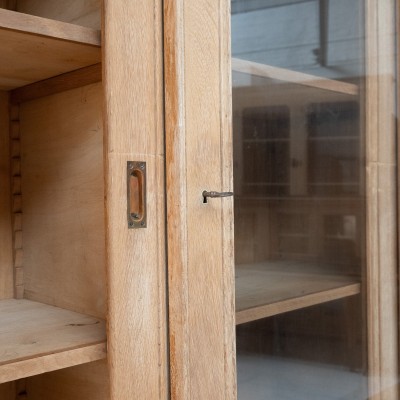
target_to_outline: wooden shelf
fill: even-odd
[[[101,47],[100,32],[95,30],[75,25],[20,13],[3,9],[0,9],[0,52],[2,56],[0,66],[0,90],[10,90],[94,64],[101,62]]]
[[[273,262],[266,264],[259,264],[248,266],[236,266],[236,321],[237,325],[283,313],[339,299],[360,293],[361,287],[360,283],[353,277],[318,273],[316,269],[307,269],[306,263],[297,263]]]
[[[0,384],[9,381],[102,359],[106,357],[106,345],[105,322],[97,318],[27,300],[12,300],[0,300]]]
[[[310,136],[306,139],[309,141],[351,141],[360,140],[360,137],[358,136],[335,136],[337,137],[331,136],[318,136],[310,137]]]
[[[358,95],[358,89],[357,85],[307,74],[282,68],[267,65],[236,58],[232,58],[232,67],[233,71],[249,74],[253,75],[301,85],[353,96]]]

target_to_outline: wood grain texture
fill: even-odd
[[[17,11],[38,16],[57,20],[75,24],[95,29],[100,29],[101,23],[101,0],[74,0],[66,2],[62,1],[44,0],[18,0],[17,5]]]
[[[59,352],[19,361],[9,365],[0,366],[1,380],[3,382],[22,379],[36,375],[44,374],[50,371],[62,370],[69,367],[93,362],[105,359],[107,354],[106,343],[100,343],[98,344],[92,344],[82,347]],[[107,376],[103,370],[103,379],[107,379]]]
[[[136,398],[165,399],[167,395],[166,308],[165,304],[166,286],[165,234],[163,96],[162,49],[162,1],[154,0],[143,2],[126,2],[122,0],[108,0],[104,2],[103,49],[103,59],[105,94],[106,220],[109,310],[108,329],[108,353],[112,400],[126,400]],[[127,161],[145,161],[147,165],[147,227],[143,229],[128,229],[126,216],[127,202],[126,173]]]
[[[29,400],[109,400],[109,381],[108,376],[104,373],[107,369],[107,363],[104,359],[103,361],[94,362],[57,371],[32,377],[26,380],[26,390]]]
[[[1,300],[0,308],[0,383],[18,379],[36,374],[80,364],[86,362],[105,358],[105,324],[102,320],[73,312],[25,300]]]
[[[396,155],[395,122],[393,116],[395,112],[395,65],[394,54],[395,27],[393,15],[395,0],[382,1],[368,0],[366,12],[366,50],[367,54],[366,107],[367,183],[367,247],[368,251],[367,266],[368,320],[368,353],[370,398],[374,400],[398,400],[398,283],[397,248],[396,237],[397,233],[396,214]]]
[[[232,188],[231,122],[229,42],[229,2],[201,1],[177,1],[166,2],[164,11],[165,43],[167,191],[170,330],[171,396],[173,400],[203,399],[235,399],[234,308],[233,253],[233,212],[231,199],[214,199],[203,205],[202,190],[228,191]]]
[[[8,94],[4,92],[0,92],[0,184],[1,188],[0,195],[0,282],[0,299],[4,299],[13,297],[13,261],[12,238],[11,203],[10,182],[11,171],[10,170],[10,150],[9,127],[9,113]]]
[[[22,183],[24,218],[23,224],[25,291],[25,298],[104,318],[106,314],[104,198],[103,165],[102,90],[101,84],[96,84],[21,104],[20,120],[22,143]]]
[[[0,89],[9,90],[41,80],[100,62],[101,52],[100,47],[100,33],[94,30],[73,25],[18,13],[11,11],[0,9],[0,51],[2,55],[2,62],[0,66]]]
[[[0,9],[0,26],[2,30],[9,30],[22,33],[62,40],[99,47],[101,44],[100,32],[98,29],[94,29],[82,27],[72,24],[26,14],[10,10]]]
[[[276,67],[236,58],[232,58],[232,71],[254,75],[255,76],[264,77],[281,81],[294,83],[299,85],[306,86],[339,93],[355,96],[358,94],[358,89],[357,85],[330,79],[325,79],[320,77],[307,74],[282,68]]]
[[[4,8],[10,10],[15,10],[16,8],[16,0],[0,0],[0,8]]]
[[[1,384],[0,385],[0,399],[5,400],[15,400],[16,398],[16,392],[15,383],[13,382],[7,382],[9,383]]]
[[[63,74],[13,90],[10,95],[10,102],[13,104],[18,104],[65,91],[74,89],[91,84],[101,82],[102,78],[102,71],[101,64],[99,63],[70,72]]]

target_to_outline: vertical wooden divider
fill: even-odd
[[[396,137],[395,114],[396,107],[395,90],[395,44],[396,30],[394,13],[395,0],[366,0],[366,153],[367,187],[367,287],[369,391],[371,400],[397,400],[399,395],[398,386],[398,273],[396,195]]]
[[[164,159],[162,37],[162,0],[154,0],[129,2],[121,0],[105,0],[103,12],[103,77],[105,102],[104,123],[105,130],[106,226],[108,285],[108,356],[112,400],[153,399],[166,399],[168,390],[167,379],[165,240]],[[147,165],[147,227],[140,229],[128,229],[127,216],[127,191],[126,170],[128,161],[145,161]]]
[[[170,342],[171,400],[232,400],[236,398],[235,355],[233,235],[233,198],[213,199],[203,204],[202,190],[232,191],[232,161],[230,43],[230,0],[168,0],[164,2],[165,50],[167,216]]]

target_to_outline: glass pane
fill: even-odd
[[[358,400],[370,398],[371,387],[368,377],[371,373],[369,327],[370,316],[367,299],[367,187],[366,170],[367,156],[366,141],[366,6],[363,0],[232,0],[233,131],[235,208],[235,255],[238,391],[239,400]]]

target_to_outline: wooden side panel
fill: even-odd
[[[101,23],[101,0],[70,0],[67,2],[63,1],[43,0],[17,0],[17,11],[43,17],[84,26],[96,29],[100,29]]]
[[[171,392],[173,400],[189,400],[197,399],[230,400],[235,398],[234,305],[233,236],[233,203],[231,198],[210,199],[208,204],[203,204],[202,190],[228,191],[232,189],[231,96],[229,48],[229,1],[201,0],[174,0],[165,3],[166,127],[168,240],[170,325]]]
[[[394,116],[395,112],[395,22],[394,12],[396,4],[395,0],[380,1],[376,0],[368,0],[366,13],[367,21],[366,50],[367,54],[366,107],[367,153],[367,249],[368,339],[370,398],[374,400],[398,400],[398,267],[397,244],[396,197],[396,133]]]
[[[152,0],[137,2],[127,2],[123,0],[106,0],[104,11],[103,42],[103,81],[105,86],[106,176],[106,220],[109,309],[108,330],[108,355],[110,370],[112,400],[151,399],[163,399],[167,398],[166,323],[166,311],[165,307],[166,285],[164,190],[163,76],[162,69],[162,0]],[[147,227],[142,229],[128,229],[127,216],[127,184],[126,179],[127,161],[145,161],[147,165]]]
[[[102,103],[102,84],[95,84],[25,103],[20,106],[20,130],[22,145],[22,164],[23,222],[25,298],[87,314],[104,318],[106,314],[104,204],[103,162]]]
[[[103,373],[107,370],[106,360],[92,363],[40,375],[26,379],[25,388],[29,400],[109,400],[109,381],[107,375]]]
[[[0,299],[13,298],[13,264],[12,241],[11,200],[10,187],[10,155],[9,122],[9,115],[8,94],[4,92],[0,92],[0,188],[0,244]]]

